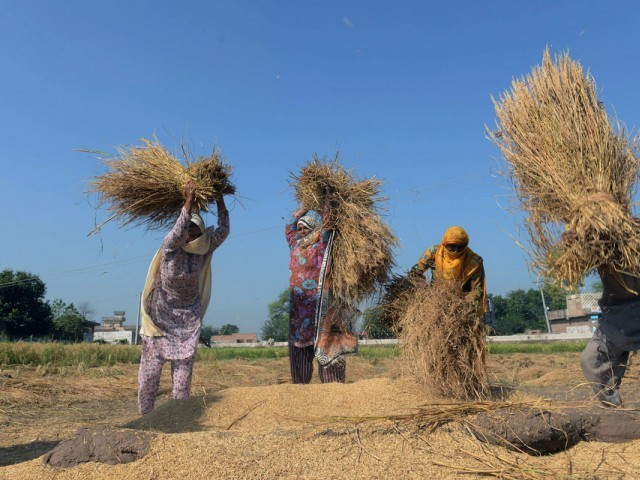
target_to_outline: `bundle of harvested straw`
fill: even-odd
[[[399,323],[399,338],[402,349],[403,363],[421,384],[428,386],[444,396],[462,399],[477,399],[485,397],[488,392],[488,383],[486,369],[486,358],[485,329],[476,303],[468,301],[458,282],[434,279],[426,288],[417,288],[409,301]]]
[[[324,219],[323,228],[337,230],[332,253],[333,257],[331,280],[331,286],[333,297],[354,306],[375,292],[377,286],[388,278],[393,264],[392,250],[398,243],[390,228],[384,223],[380,215],[380,205],[385,198],[379,197],[381,182],[375,178],[358,180],[338,162],[338,155],[332,160],[320,159],[316,156],[301,169],[299,175],[292,175],[292,183],[297,201],[306,208],[322,213],[326,202],[329,202],[331,210],[330,218]]]
[[[107,210],[113,214],[90,233],[97,231],[106,223],[116,218],[120,219],[123,225],[134,223],[143,224],[149,229],[162,228],[175,221],[185,200],[184,193],[185,184],[190,180],[194,182],[196,198],[193,209],[199,211],[208,210],[208,205],[214,202],[221,195],[231,195],[235,193],[235,186],[230,182],[231,167],[224,163],[218,150],[214,149],[210,155],[199,157],[194,160],[188,149],[183,145],[182,150],[185,166],[155,139],[151,140],[142,139],[144,146],[117,147],[117,156],[106,158],[105,163],[109,170],[105,174],[95,177],[90,183],[89,192],[99,194],[98,207],[108,205]]]
[[[417,287],[418,279],[409,275],[405,276],[396,274],[390,277],[388,281],[383,284],[381,289],[377,307],[380,317],[380,321],[383,326],[390,329],[397,335],[401,330],[400,320],[404,315],[413,296]]]
[[[635,192],[638,173],[638,141],[629,139],[623,129],[614,127],[596,94],[596,86],[592,77],[584,72],[580,64],[570,59],[568,54],[559,54],[553,60],[547,48],[543,56],[542,66],[535,67],[526,77],[513,81],[510,91],[493,100],[497,116],[497,130],[487,134],[501,150],[507,165],[506,175],[512,181],[518,202],[526,214],[526,223],[532,246],[530,254],[532,267],[543,275],[573,287],[579,284],[585,275],[600,265],[609,264],[621,272],[640,274],[640,228],[632,217],[631,202]],[[565,229],[576,233],[573,242],[559,242],[561,233]]]

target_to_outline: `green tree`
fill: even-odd
[[[268,319],[263,324],[261,328],[261,339],[266,340],[272,338],[274,341],[283,342],[288,340],[289,330],[290,290],[286,289],[279,294],[278,299],[268,305]]]
[[[85,301],[86,302],[81,302],[76,308],[79,314],[81,315],[83,319],[88,321],[92,319],[90,318],[95,314],[95,310],[90,303]]]
[[[214,329],[214,327],[208,325],[201,327],[201,337],[204,338],[209,339],[213,336],[218,334],[216,329]]]
[[[83,341],[83,324],[85,319],[83,317],[73,304],[65,304],[62,300],[58,299],[52,302],[51,308],[53,320],[54,334],[57,339],[76,342]]]
[[[220,327],[219,331],[219,335],[231,335],[239,332],[239,328],[235,325],[231,324],[225,324]]]
[[[216,329],[212,328],[214,327],[207,325],[206,326],[202,326],[200,333],[200,342],[201,342],[208,347],[212,346],[211,345],[211,337],[218,334]]]
[[[510,291],[504,296],[496,295],[488,295],[493,302],[495,322],[494,329],[497,335],[507,335],[523,333],[528,329],[538,329],[546,332],[547,328],[541,293],[539,289],[532,288],[526,291],[522,289]],[[547,309],[552,310],[566,309],[566,295],[577,292],[577,290],[568,290],[557,285],[545,278],[542,283],[542,289]]]
[[[49,335],[52,330],[51,308],[44,299],[46,291],[45,283],[37,276],[30,273],[5,269],[0,274],[0,332],[12,339],[32,337],[43,337]]]
[[[491,297],[494,306],[495,318],[495,332],[499,335],[509,335],[523,333],[528,329],[538,329],[546,331],[546,325],[544,311],[540,291],[536,289],[530,289],[527,291],[521,289],[508,292],[505,297],[497,295]]]
[[[379,308],[373,307],[365,310],[362,317],[361,329],[368,333],[369,338],[378,339],[386,339],[395,338],[396,336],[391,328],[382,321],[383,317]]]
[[[566,295],[578,293],[577,289],[568,290],[552,283],[548,280],[545,280],[543,284],[543,290],[547,307],[550,310],[555,310],[566,309],[567,305],[566,300]]]

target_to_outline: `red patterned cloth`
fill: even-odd
[[[291,217],[285,228],[285,234],[290,250],[289,268],[290,272],[290,305],[289,344],[298,347],[305,347],[313,344],[315,332],[315,318],[318,295],[318,280],[326,245],[326,233],[313,233],[309,235],[317,235],[317,240],[309,245],[304,246],[303,238],[299,238],[296,230],[298,221],[303,215]]]

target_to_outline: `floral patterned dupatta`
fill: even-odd
[[[332,297],[330,290],[330,281],[332,257],[332,250],[335,233],[333,229],[329,234],[329,237],[322,261],[318,282],[318,290],[319,296],[316,309],[315,336],[315,356],[322,365],[327,366],[339,359],[343,355],[357,352],[358,345],[357,340],[352,334],[353,324],[359,313],[358,309]]]

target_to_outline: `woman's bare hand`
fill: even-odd
[[[195,186],[193,181],[189,180],[185,185],[184,192],[185,198],[185,202],[184,206],[187,211],[191,211],[191,209],[195,200]]]

